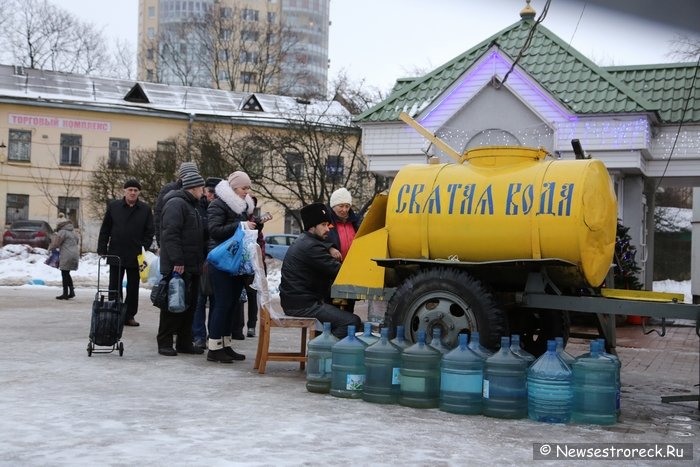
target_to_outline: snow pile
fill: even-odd
[[[659,232],[674,232],[691,231],[692,209],[669,207],[655,207],[656,229]]]

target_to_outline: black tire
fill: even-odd
[[[570,330],[570,322],[569,313],[565,311],[542,309],[532,309],[516,308],[509,316],[509,325],[511,334],[520,334],[522,348],[536,357],[538,357],[546,351],[546,344],[547,340],[557,337],[563,337],[565,346],[568,341]]]
[[[500,337],[504,333],[506,322],[505,312],[500,309],[490,291],[466,272],[448,268],[435,268],[423,270],[405,280],[396,291],[388,304],[385,322],[393,335],[397,325],[404,325],[407,341],[416,342],[418,330],[425,330],[428,342],[434,328],[441,328],[442,342],[451,348],[456,347],[459,333],[466,333],[470,335],[473,330],[479,330],[481,344],[495,350],[500,343]]]
[[[87,351],[89,358],[92,354],[93,350],[93,346],[92,342],[89,342],[87,346]]]
[[[124,344],[121,342],[119,342],[118,346],[119,356],[123,356],[124,350]]]

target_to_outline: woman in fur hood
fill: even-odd
[[[239,170],[229,175],[228,180],[222,180],[215,188],[217,198],[211,202],[207,210],[209,234],[209,251],[232,236],[241,224],[243,229],[256,229],[255,223],[247,220],[254,209],[254,203],[250,195],[251,187],[251,180],[247,174]],[[245,356],[234,351],[231,346],[232,340],[231,332],[233,324],[234,314],[237,310],[240,295],[244,285],[244,276],[234,276],[209,265],[209,270],[214,296],[214,305],[209,318],[209,335],[207,360],[216,362],[231,363],[235,360],[244,360]]]

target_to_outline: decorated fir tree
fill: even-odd
[[[617,231],[615,247],[615,275],[614,273],[615,288],[639,290],[642,288],[642,284],[638,279],[637,275],[641,269],[637,264],[636,257],[636,247],[631,244],[631,238],[628,232],[630,227],[625,227],[618,219],[617,226]]]

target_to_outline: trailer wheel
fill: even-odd
[[[435,268],[421,271],[405,280],[396,291],[388,305],[385,322],[393,335],[397,325],[404,325],[407,341],[416,342],[418,330],[424,330],[429,341],[434,328],[440,328],[443,343],[450,347],[456,347],[459,333],[466,333],[470,335],[472,331],[479,330],[481,344],[492,349],[497,348],[505,328],[506,316],[497,304],[492,294],[477,280],[464,271],[446,268]]]
[[[546,350],[546,344],[547,340],[557,337],[563,337],[565,346],[569,338],[570,326],[570,320],[568,312],[564,311],[544,309],[526,309],[518,308],[511,314],[509,319],[511,334],[520,334],[522,347],[527,351],[537,357],[543,354]]]

